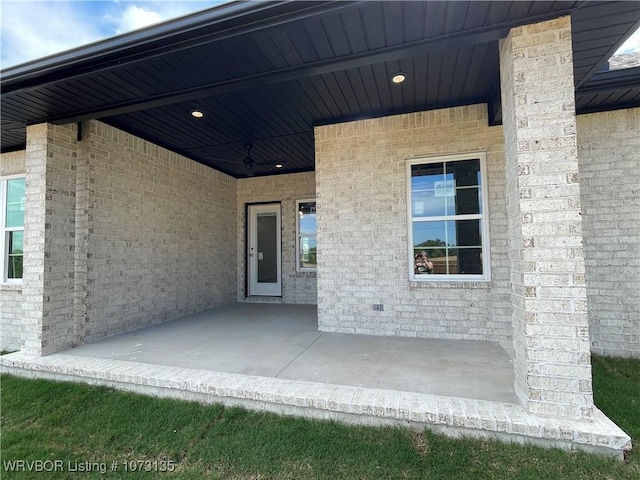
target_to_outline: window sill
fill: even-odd
[[[315,270],[296,270],[296,275],[305,277],[308,276],[316,276],[317,274],[317,269],[313,269]]]
[[[22,293],[23,287],[23,283],[0,283],[0,291],[14,291],[20,293]]]
[[[494,284],[490,281],[418,281],[410,280],[409,285],[410,289],[432,289],[436,288],[443,289],[492,289]]]

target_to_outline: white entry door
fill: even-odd
[[[248,205],[248,249],[247,253],[248,265],[248,296],[282,296],[281,286],[281,206],[278,202],[272,204]]]

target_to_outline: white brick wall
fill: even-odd
[[[353,333],[499,341],[508,346],[511,340],[511,315],[504,192],[505,184],[502,127],[488,127],[486,105],[468,106],[316,127],[316,179],[318,203],[318,304],[319,328],[324,331]],[[490,283],[421,283],[409,281],[406,191],[406,159],[475,151],[487,153],[492,279]],[[384,304],[384,311],[373,311],[373,304]]]
[[[251,203],[274,202],[281,202],[282,226],[282,302],[294,304],[315,304],[317,300],[316,281],[316,272],[296,272],[296,223],[298,216],[296,209],[296,200],[311,199],[315,198],[315,176],[313,172],[263,177],[257,177],[237,180],[237,237],[238,241],[237,260],[238,267],[237,278],[237,297],[240,302],[245,298],[246,254],[245,236],[246,224],[246,205]]]
[[[87,196],[78,200],[87,204],[86,220],[79,211],[79,223],[86,222],[86,299],[86,313],[79,337],[89,341],[229,303],[235,299],[236,265],[236,182],[233,178],[99,122],[91,122],[83,143],[86,150],[87,172],[80,176],[80,191],[86,188]]]
[[[23,299],[22,290],[22,286],[10,285],[0,285],[0,350],[16,351],[20,349],[21,330],[22,326],[22,303]],[[25,173],[25,168],[26,151],[4,153],[0,155],[0,176],[12,175]]]
[[[26,170],[25,163],[26,157],[26,153],[25,149],[20,151],[4,153],[0,154],[0,176],[24,174]]]
[[[640,108],[579,116],[577,123],[580,179],[586,264],[586,278],[591,346],[592,351],[607,355],[640,357]]]
[[[38,125],[29,127],[27,138],[27,213],[25,225],[25,269],[22,348],[27,353],[38,355],[60,350],[81,342],[90,341],[232,302],[236,293],[236,183],[235,179],[99,122],[84,124],[84,138],[77,143],[75,126]]]
[[[23,302],[22,287],[2,285],[0,288],[1,301],[0,312],[0,350],[15,351],[20,349],[22,322],[22,308]]]

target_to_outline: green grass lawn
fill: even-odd
[[[311,421],[243,410],[134,395],[105,388],[3,376],[1,386],[2,428],[0,477],[5,478],[177,478],[282,479],[546,479],[640,479],[640,455],[635,451],[625,463],[595,455],[476,440],[453,440],[427,432],[416,432],[400,428],[353,427],[330,422]],[[595,357],[593,361],[596,404],[636,440],[640,439],[640,361]],[[7,461],[51,461],[40,465],[50,469],[59,464],[64,471],[39,474],[32,472],[7,472]],[[72,472],[76,470],[92,468],[93,472]],[[107,475],[100,471],[105,466]]]

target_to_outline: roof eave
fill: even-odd
[[[142,29],[100,41],[4,69],[0,71],[0,82],[3,92],[15,85],[24,86],[71,70],[110,62],[120,64],[133,60],[139,55],[149,55],[152,50],[163,51],[168,48],[173,49],[186,48],[213,35],[236,35],[260,28],[294,20],[323,11],[345,8],[358,3],[353,1],[341,2],[318,1],[306,2],[270,1],[260,0],[251,2],[235,1]],[[184,40],[177,45],[176,38],[179,34]],[[252,16],[254,21],[248,21]]]

